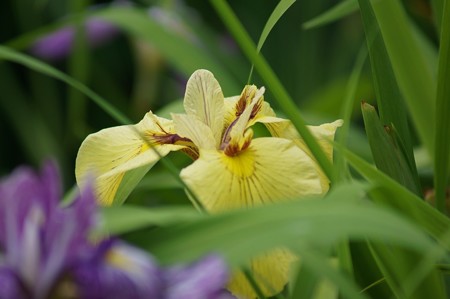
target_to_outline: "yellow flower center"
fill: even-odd
[[[244,178],[249,177],[253,175],[255,170],[255,157],[254,153],[250,147],[248,149],[241,151],[237,154],[233,156],[229,156],[225,154],[221,156],[222,161],[226,166],[228,170],[235,176],[240,178]]]

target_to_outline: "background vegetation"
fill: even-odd
[[[275,246],[286,245],[302,255],[302,266],[293,273],[291,285],[281,297],[298,298],[329,297],[337,289],[343,298],[447,298],[448,249],[450,244],[450,223],[446,215],[450,164],[450,84],[450,4],[444,0],[255,1],[103,1],[13,0],[0,3],[0,133],[2,137],[0,173],[4,175],[20,164],[40,165],[47,157],[56,157],[61,166],[67,191],[74,185],[74,162],[78,148],[87,134],[128,121],[138,122],[149,109],[163,115],[180,110],[186,80],[195,69],[206,68],[215,73],[227,96],[237,95],[248,80],[251,66],[256,65],[250,82],[267,87],[266,99],[282,115],[288,116],[301,129],[305,123],[316,124],[343,118],[346,126],[339,130],[332,190],[325,200],[303,201],[209,217],[201,216],[191,209],[182,187],[162,165],[157,165],[144,179],[125,206],[106,210],[106,228],[149,250],[165,263],[192,259],[210,251],[220,251],[232,267],[243,266],[249,257]],[[44,57],[32,50],[37,40],[67,26],[77,28],[71,51],[61,58]],[[92,17],[109,21],[116,32],[107,41],[94,45],[83,25]],[[174,154],[170,158],[180,170],[188,162],[180,155]],[[258,57],[255,50],[263,31],[269,33]],[[291,98],[300,112],[288,110]],[[321,286],[331,293],[319,293],[317,286]],[[274,21],[274,27],[265,27],[268,20]],[[333,283],[323,287],[324,278]]]

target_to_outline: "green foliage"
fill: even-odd
[[[322,198],[299,198],[246,209],[211,215],[197,212],[188,201],[196,199],[177,175],[190,161],[175,155],[154,166],[148,175],[145,167],[125,176],[124,180],[132,183],[145,174],[136,189],[122,183],[119,195],[124,198],[129,194],[131,204],[102,209],[102,225],[95,236],[118,235],[152,253],[162,264],[194,260],[209,252],[217,252],[223,255],[232,269],[246,269],[251,258],[277,247],[287,247],[300,258],[293,267],[289,284],[278,298],[446,298],[450,242],[450,221],[447,216],[450,161],[450,6],[448,0],[417,1],[426,8],[422,11],[407,1],[389,0],[297,1],[261,2],[256,6],[249,3],[220,0],[196,3],[188,1],[136,1],[135,5],[121,6],[111,2],[91,10],[86,1],[71,4],[49,0],[39,0],[31,10],[27,0],[18,0],[0,4],[0,18],[6,24],[0,35],[0,132],[5,142],[1,149],[0,173],[7,173],[21,163],[40,164],[46,157],[55,156],[61,164],[66,187],[74,185],[73,165],[78,147],[88,134],[110,126],[134,123],[150,110],[164,117],[181,110],[186,78],[196,69],[205,68],[213,72],[223,88],[226,97],[238,94],[246,83],[265,84],[267,100],[278,113],[290,119],[331,181],[331,190]],[[73,51],[59,62],[35,57],[31,50],[36,39],[71,24],[78,27]],[[306,125],[337,119],[345,120],[336,137],[334,166],[327,158]],[[83,22],[94,17],[108,21],[122,33],[109,43],[94,50]],[[433,168],[418,162],[418,151],[424,151]],[[427,8],[434,15],[419,22],[416,14],[426,15]],[[74,188],[66,195],[65,205],[73,198]],[[435,27],[438,34],[426,30],[427,26]],[[359,10],[361,18],[352,15]]]

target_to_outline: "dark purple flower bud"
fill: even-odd
[[[72,26],[68,26],[60,29],[36,41],[31,50],[33,54],[41,58],[49,60],[59,60],[65,58],[71,53],[75,39],[76,29]],[[86,21],[85,26],[86,39],[89,46],[94,47],[100,46],[115,37],[120,31],[112,24],[106,21],[99,19],[93,18]]]
[[[175,299],[179,298],[188,299],[230,299],[234,297],[223,289],[229,279],[227,267],[223,259],[215,255],[211,255],[189,266],[177,266],[170,268],[165,272],[166,284],[166,295],[165,299]]]

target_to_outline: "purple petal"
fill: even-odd
[[[5,298],[23,299],[28,298],[25,296],[25,292],[21,283],[12,270],[4,266],[0,266],[0,298]]]
[[[229,278],[227,267],[223,259],[215,255],[211,255],[190,266],[184,267],[178,266],[170,268],[165,272],[166,282],[166,299],[174,299],[178,298],[191,299],[216,299],[235,298],[223,290]]]
[[[120,242],[110,240],[105,242],[98,247],[98,254],[82,263],[75,265],[72,274],[83,299],[120,298],[137,298],[162,298],[163,286],[163,280],[161,272],[154,261],[145,253],[137,249]]]
[[[41,58],[49,60],[59,60],[65,58],[71,53],[75,36],[75,28],[72,26],[68,26],[52,33],[36,41],[31,50],[33,54]],[[99,19],[90,19],[85,24],[86,37],[88,45],[93,47],[98,46],[108,41],[117,35],[119,31],[113,24]]]

